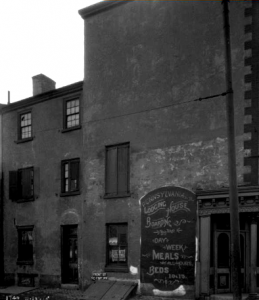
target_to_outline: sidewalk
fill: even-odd
[[[72,290],[56,288],[55,289],[43,288],[38,288],[33,290],[16,295],[13,295],[13,299],[10,294],[8,297],[5,293],[0,295],[0,300],[83,300],[87,299],[87,290],[83,292],[79,290]],[[150,296],[135,295],[127,299],[136,300],[168,300],[168,298],[165,298]]]

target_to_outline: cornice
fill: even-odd
[[[56,89],[31,97],[12,103],[4,106],[5,107],[0,108],[0,114],[4,114],[11,111],[19,109],[25,107],[37,104],[38,103],[56,98],[68,95],[73,93],[80,92],[83,90],[83,81],[81,81],[76,83],[57,89]]]
[[[200,191],[196,193],[198,202],[199,211],[199,215],[202,216],[214,214],[226,213],[230,213],[230,208],[229,189],[225,188],[217,191]],[[243,186],[238,188],[238,192],[239,212],[259,212],[259,186]]]
[[[80,10],[78,12],[83,19],[85,19],[90,16],[100,13],[107,10],[118,6],[124,4],[134,1],[135,0],[119,0],[115,1],[103,1],[87,7]]]

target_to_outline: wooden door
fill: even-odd
[[[72,283],[77,284],[78,282],[78,245],[77,230],[77,226],[73,225],[66,225],[68,226],[63,226],[62,239],[62,283]]]
[[[215,234],[215,255],[214,259],[215,265],[215,274],[214,278],[215,290],[216,293],[228,293],[232,292],[231,285],[231,254],[230,250],[231,244],[231,238],[230,231],[222,230],[223,231],[217,230]],[[247,282],[246,269],[248,257],[246,249],[246,231],[240,231],[240,239],[241,261],[241,274],[242,290],[246,291]]]

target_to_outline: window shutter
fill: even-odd
[[[18,172],[16,171],[10,171],[9,174],[9,199],[16,201],[18,198]]]
[[[70,166],[70,177],[71,187],[71,191],[74,191],[79,189],[79,161],[71,161]]]
[[[128,149],[129,149],[127,145],[119,148],[118,149],[118,193],[128,193]]]
[[[33,168],[26,168],[28,169],[23,169],[22,172],[21,184],[22,186],[22,197],[23,199],[27,199],[33,197],[33,176]]]
[[[33,177],[34,189],[34,195],[35,199],[39,198],[40,194],[40,168],[38,167],[34,168],[33,167],[33,171],[34,179]]]
[[[117,192],[117,148],[115,147],[111,148],[107,148],[106,150],[107,152],[106,155],[106,193],[109,194],[116,194]]]

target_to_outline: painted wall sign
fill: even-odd
[[[176,290],[180,285],[194,285],[195,247],[196,221],[196,198],[194,193],[184,188],[171,186],[157,189],[149,193],[141,199],[141,283],[151,283],[158,289],[164,291]]]

